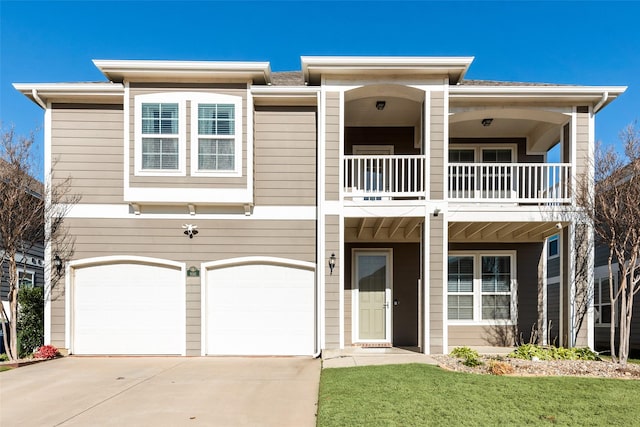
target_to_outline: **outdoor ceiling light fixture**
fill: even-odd
[[[335,253],[332,253],[329,259],[329,263],[328,263],[330,271],[330,274],[331,276],[335,267],[336,262],[336,258]]]
[[[186,230],[182,233],[186,235],[191,239],[196,235],[198,234],[197,225],[189,224],[183,224],[182,228]]]
[[[54,265],[59,276],[61,273],[61,269],[62,271],[63,264],[62,260],[58,254],[56,254],[54,258]]]
[[[377,110],[381,110],[380,111],[384,109],[386,105],[386,101],[382,100],[378,100],[377,102],[376,100],[376,106]]]
[[[483,118],[481,122],[484,127],[487,127],[491,125],[493,121],[493,118]]]

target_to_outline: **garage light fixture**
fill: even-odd
[[[331,276],[335,267],[336,262],[336,258],[335,253],[332,253],[329,259],[329,264],[330,274]]]

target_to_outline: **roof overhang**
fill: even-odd
[[[123,100],[124,89],[123,85],[118,83],[105,82],[103,83],[13,83],[14,88],[44,109],[47,102],[81,102],[112,103],[121,104]]]
[[[324,57],[302,56],[301,60],[303,75],[306,83],[316,85],[320,83],[322,74],[365,76],[370,75],[376,76],[383,75],[409,75],[414,76],[447,75],[451,84],[455,84],[463,78],[474,58],[470,57]]]
[[[594,112],[598,111],[610,103],[628,88],[624,86],[474,86],[456,85],[449,88],[450,101],[487,102],[507,100],[508,101],[529,101],[559,102],[569,104],[584,104],[596,107]]]
[[[110,80],[114,82],[133,81],[156,81],[205,82],[216,81],[237,82],[242,81],[257,84],[265,84],[270,83],[271,77],[270,62],[202,61],[169,61],[147,60],[93,60],[94,65]]]

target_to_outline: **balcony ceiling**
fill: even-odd
[[[461,243],[470,242],[541,242],[548,237],[558,233],[557,222],[452,222],[448,224],[449,238],[449,242]]]
[[[527,137],[527,150],[528,154],[545,153],[559,141],[562,125],[568,121],[570,117],[563,113],[534,109],[512,108],[497,109],[493,108],[458,112],[449,116],[450,126],[448,135],[452,138],[502,138]],[[490,126],[482,126],[482,120],[486,118],[492,118],[493,120]]]
[[[420,217],[373,217],[369,218],[345,218],[345,242],[419,242],[421,237],[420,226],[423,222],[424,218]]]
[[[345,125],[357,127],[364,126],[419,126],[421,122],[421,103],[409,99],[386,96],[381,94],[381,95],[355,99],[346,103],[345,110]],[[377,101],[385,101],[385,108],[379,111],[376,106]]]

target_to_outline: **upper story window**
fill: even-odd
[[[142,103],[142,170],[178,170],[179,164],[179,103]]]
[[[233,172],[235,169],[235,159],[236,149],[235,138],[236,134],[235,123],[235,106],[232,104],[198,104],[198,119],[197,152],[198,156],[197,161],[197,171],[201,172],[208,171]]]
[[[186,176],[188,169],[191,176],[240,176],[242,172],[242,97],[217,94],[182,92],[173,92],[135,96],[135,175],[169,176],[173,175]]]

